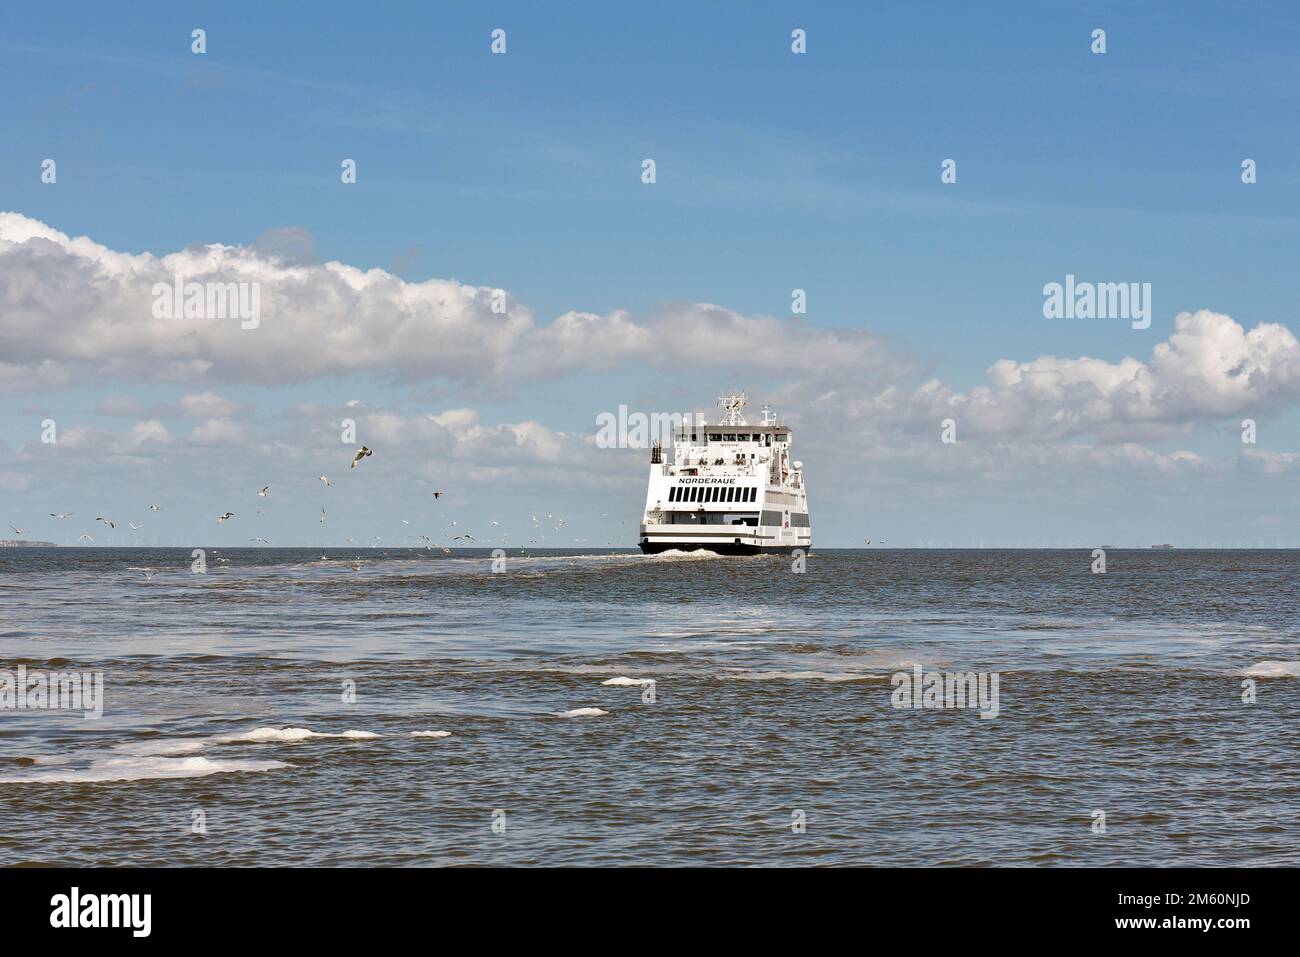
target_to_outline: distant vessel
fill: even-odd
[[[741,414],[746,402],[743,391],[719,398],[723,414],[718,424],[709,424],[701,420],[675,427],[673,462],[665,461],[660,442],[652,446],[646,505],[640,528],[640,548],[647,554],[673,549],[690,550],[705,549],[722,554],[747,555],[770,552],[782,553],[811,548],[811,531],[802,462],[790,460],[791,429],[764,405],[761,424],[749,425]]]
[[[1150,546],[1153,549],[1172,549],[1176,546],[1166,543],[1161,544],[1154,544]]]
[[[57,547],[55,543],[44,541],[28,540],[6,539],[0,539],[0,547]]]

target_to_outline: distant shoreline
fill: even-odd
[[[1063,546],[823,546],[810,550],[810,554],[833,552],[964,551],[1085,551],[1100,547],[1108,551],[1172,551],[1187,552],[1210,551],[1292,551],[1300,549],[1300,545],[1250,546],[1165,546],[1139,545],[1119,546],[1069,545]],[[427,552],[447,553],[442,546],[428,549],[423,546],[374,546],[301,544],[279,545],[203,545],[184,544],[162,545],[64,545],[42,541],[0,540],[0,547],[25,547],[94,550],[185,550],[196,548],[227,552],[252,551],[303,550],[345,551],[351,553],[404,551],[414,553]],[[574,552],[640,552],[636,545],[621,546],[545,546],[523,548],[524,553]],[[473,545],[450,547],[451,553],[488,552],[500,547],[509,554],[517,554],[521,550],[516,546]]]

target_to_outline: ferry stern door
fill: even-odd
[[[790,544],[794,539],[794,531],[791,527],[790,518],[790,513],[787,508],[783,513],[782,527],[780,533],[780,541],[783,545]]]

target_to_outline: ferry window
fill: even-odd
[[[722,437],[721,433],[709,433],[709,441],[714,442],[721,441]]]
[[[680,486],[674,486],[670,492],[670,501],[675,502],[679,500]]]
[[[697,441],[697,433],[693,432],[691,434],[691,440],[693,443]]]
[[[698,501],[700,488],[699,486],[692,486],[690,490],[690,501]]]
[[[728,442],[732,442],[736,441],[736,436],[733,432],[732,434],[724,434],[723,440]]]
[[[772,437],[770,433],[765,435],[765,445],[769,447],[772,445],[771,441]]]
[[[727,490],[727,496],[726,501],[730,502],[734,501],[734,488],[729,487]]]

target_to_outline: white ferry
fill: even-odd
[[[704,549],[724,554],[787,553],[811,548],[811,531],[802,463],[790,459],[791,429],[764,405],[761,424],[749,425],[742,414],[746,398],[742,391],[718,399],[724,414],[718,424],[708,424],[698,415],[695,422],[675,426],[673,462],[665,461],[661,442],[653,443],[644,518],[640,526],[640,547],[644,553]]]

